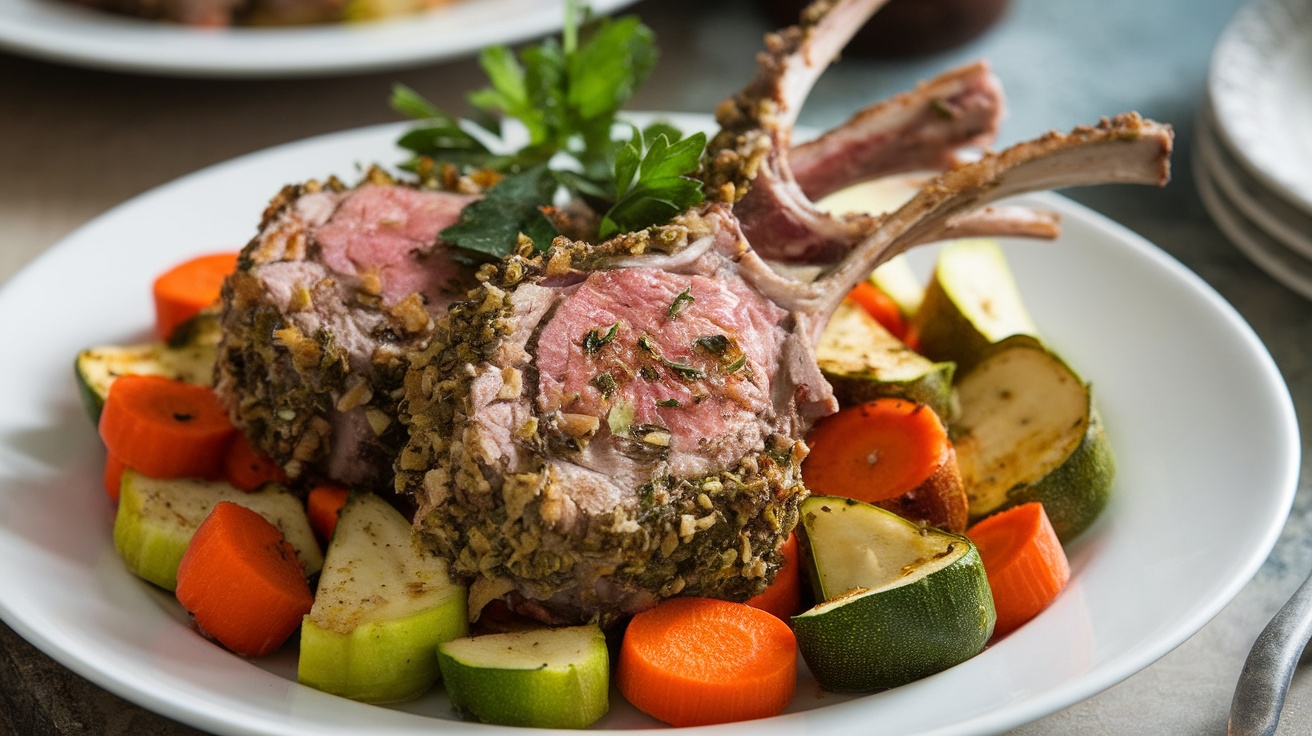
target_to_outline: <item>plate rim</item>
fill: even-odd
[[[290,79],[396,70],[475,55],[484,45],[513,44],[552,33],[562,26],[564,0],[466,0],[414,14],[358,23],[338,23],[286,28],[242,28],[207,29],[127,17],[76,5],[70,0],[0,0],[0,49],[41,60],[101,70],[183,78],[239,79]],[[600,16],[620,11],[638,0],[590,0],[593,11]],[[481,24],[448,27],[449,20],[481,20]]]
[[[1165,252],[1118,223],[1057,194],[1039,194],[1028,197],[1092,227],[1104,235],[1125,241],[1126,246],[1166,267],[1218,310],[1218,314],[1246,341],[1268,380],[1267,388],[1276,391],[1284,440],[1282,484],[1277,496],[1280,513],[1268,521],[1259,544],[1251,548],[1237,572],[1217,595],[1194,608],[1187,620],[1175,623],[1171,636],[1155,638],[1152,646],[1124,653],[1074,681],[1011,708],[987,713],[926,733],[987,733],[1021,725],[1094,695],[1145,668],[1198,631],[1238,594],[1269,555],[1287,518],[1296,491],[1301,451],[1292,400],[1270,353],[1240,315],[1212,287]],[[14,613],[0,595],[0,616],[27,640],[70,669],[107,690],[181,722],[221,732],[275,733],[268,723],[229,713],[235,720],[215,720],[212,713],[183,709],[179,701],[158,697],[97,668],[63,648],[47,632],[37,631]],[[35,259],[0,288],[0,299],[18,280],[28,278],[51,259],[148,198],[196,180],[216,175],[229,167],[241,167],[274,154],[294,152],[298,147],[328,143],[336,139],[353,140],[351,136],[393,136],[405,124],[393,123],[330,133],[246,154],[181,177],[128,200],[76,229]],[[707,119],[702,115],[654,113],[684,119]],[[719,731],[742,730],[743,723],[714,727]],[[779,717],[785,719],[809,715],[812,711]],[[666,729],[637,729],[655,732]]]

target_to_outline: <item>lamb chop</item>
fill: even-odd
[[[259,449],[276,460],[293,479],[309,475],[361,488],[391,488],[393,462],[406,436],[396,416],[405,355],[426,345],[433,319],[444,315],[447,305],[474,284],[472,265],[455,259],[438,235],[480,191],[476,181],[451,179],[443,183],[457,192],[434,191],[395,181],[375,168],[356,189],[312,183],[286,189],[270,204],[259,232],[246,249],[241,268],[225,293],[224,332],[216,384],[234,419]],[[959,149],[991,142],[1003,106],[1000,86],[985,64],[975,64],[947,73],[908,92],[875,104],[818,140],[797,147],[791,155],[815,193],[881,176],[950,165]],[[862,152],[855,164],[831,173],[835,144]],[[1007,234],[1006,224],[984,222],[984,232]],[[934,111],[957,110],[950,119]]]
[[[707,167],[706,181],[725,195],[670,222],[596,245],[559,238],[545,255],[523,242],[516,254],[479,272],[480,286],[440,319],[429,347],[412,358],[401,410],[411,435],[397,462],[397,488],[419,499],[415,530],[470,583],[471,612],[497,597],[543,621],[611,620],[679,594],[744,599],[761,591],[781,564],[779,547],[796,524],[805,433],[814,420],[837,410],[832,393],[816,366],[812,348],[833,309],[874,266],[915,244],[942,239],[985,204],[1024,191],[1111,181],[1164,184],[1172,138],[1171,129],[1129,114],[1065,135],[1051,134],[941,174],[894,214],[871,216],[834,270],[813,282],[799,281],[770,268],[745,232],[732,201],[752,180],[769,148],[717,146]],[[879,2],[846,0],[823,4],[808,26],[785,34],[803,41],[772,48],[789,59],[762,58],[763,73],[802,63],[803,56],[828,61],[815,47],[835,48]],[[734,142],[769,139],[741,126],[729,134]],[[774,86],[795,100],[799,85]]]
[[[438,232],[457,221],[460,211],[476,196],[402,185],[375,168],[358,187],[347,188],[337,180],[286,187],[265,210],[260,232],[243,251],[238,270],[224,286],[223,336],[216,365],[216,389],[254,445],[276,459],[293,479],[306,474],[324,476],[360,488],[386,489],[391,487],[391,467],[406,432],[396,419],[396,403],[408,353],[425,346],[435,318],[445,313],[447,305],[473,285],[472,269],[452,259]]]

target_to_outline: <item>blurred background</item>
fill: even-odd
[[[801,124],[823,128],[837,124],[861,106],[964,62],[985,57],[1005,84],[1009,110],[997,142],[1004,145],[1130,109],[1176,126],[1174,181],[1165,189],[1097,187],[1070,192],[1070,196],[1143,235],[1196,272],[1239,310],[1267,345],[1288,382],[1300,415],[1311,416],[1312,304],[1245,258],[1212,220],[1197,192],[1191,152],[1197,135],[1195,120],[1205,103],[1209,61],[1220,34],[1243,4],[1238,0],[1010,0],[961,0],[950,14],[963,27],[934,26],[940,37],[908,31],[866,43],[885,52],[896,42],[907,42],[893,57],[852,50],[821,79],[801,115]],[[464,95],[484,82],[482,72],[470,57],[367,73],[295,78],[210,79],[112,71],[63,64],[0,51],[0,285],[42,251],[97,215],[153,187],[228,158],[315,135],[400,119],[386,104],[394,81],[411,86],[451,113],[467,112]],[[1312,567],[1312,520],[1305,480],[1288,525],[1272,556],[1238,598],[1196,636],[1151,667],[1096,697],[1015,731],[1024,734],[1083,733],[1221,733],[1240,666],[1256,635]],[[662,52],[660,64],[630,109],[708,113],[753,74],[761,39],[793,5],[785,0],[643,0],[627,7],[655,30]],[[0,625],[0,734],[189,734],[195,731],[129,704],[71,674]],[[1312,678],[1297,676],[1280,732],[1312,734]]]

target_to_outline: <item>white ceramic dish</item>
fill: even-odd
[[[1216,136],[1211,117],[1205,108],[1196,121],[1195,148],[1199,165],[1207,169],[1207,173],[1219,194],[1256,226],[1299,256],[1312,261],[1312,215],[1304,212],[1271,192],[1236,161],[1234,155]]]
[[[1270,551],[1292,505],[1300,447],[1290,397],[1270,356],[1248,326],[1212,289],[1164,253],[1123,228],[1062,198],[1048,195],[1029,199],[1065,216],[1060,244],[1007,243],[1007,250],[1025,298],[1050,342],[1093,383],[1120,461],[1116,495],[1103,517],[1069,548],[1074,578],[1054,605],[1029,624],[965,664],[902,688],[862,697],[821,695],[805,675],[789,713],[767,720],[693,730],[719,734],[868,734],[874,722],[882,734],[973,734],[1001,732],[1087,698],[1152,663],[1206,624],[1247,582]],[[283,183],[335,173],[351,178],[360,163],[401,159],[391,144],[401,128],[384,126],[320,137],[244,157],[188,176],[133,200],[85,225],[0,288],[0,344],[16,346],[0,365],[0,554],[0,616],[34,645],[99,685],[153,710],[212,732],[277,736],[486,734],[505,730],[454,721],[440,692],[400,708],[367,707],[295,684],[293,651],[253,663],[230,655],[192,632],[175,600],[126,573],[110,542],[111,509],[100,486],[102,451],[77,399],[71,372],[72,355],[86,345],[145,338],[152,318],[148,289],[151,276],[190,254],[238,246],[252,234],[264,203]],[[607,731],[657,728],[614,693],[611,712],[596,727]],[[1149,370],[1148,366],[1188,366],[1188,370]],[[913,253],[922,270],[932,254]]]
[[[525,40],[557,30],[562,24],[564,0],[464,0],[421,14],[359,24],[333,24],[288,28],[245,28],[201,29],[124,17],[79,6],[68,0],[0,0],[0,49],[54,61],[102,69],[174,76],[205,77],[292,77],[375,71],[412,66],[473,54],[484,46]],[[635,0],[592,0],[590,5],[598,14],[608,14]]]
[[[1212,55],[1208,87],[1217,118],[1217,131],[1254,176],[1304,210],[1312,214],[1312,0],[1257,0],[1243,6],[1222,34]]]
[[[1256,265],[1281,284],[1307,298],[1312,300],[1312,262],[1299,253],[1291,250],[1246,213],[1242,206],[1228,195],[1219,182],[1222,175],[1211,169],[1200,149],[1195,152],[1195,181],[1201,200],[1216,224],[1233,244]]]

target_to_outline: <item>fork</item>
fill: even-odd
[[[1308,577],[1284,606],[1279,610],[1257,638],[1246,660],[1238,681],[1230,709],[1228,729],[1230,736],[1271,736],[1275,734],[1290,681],[1304,648],[1312,635],[1312,576]]]

